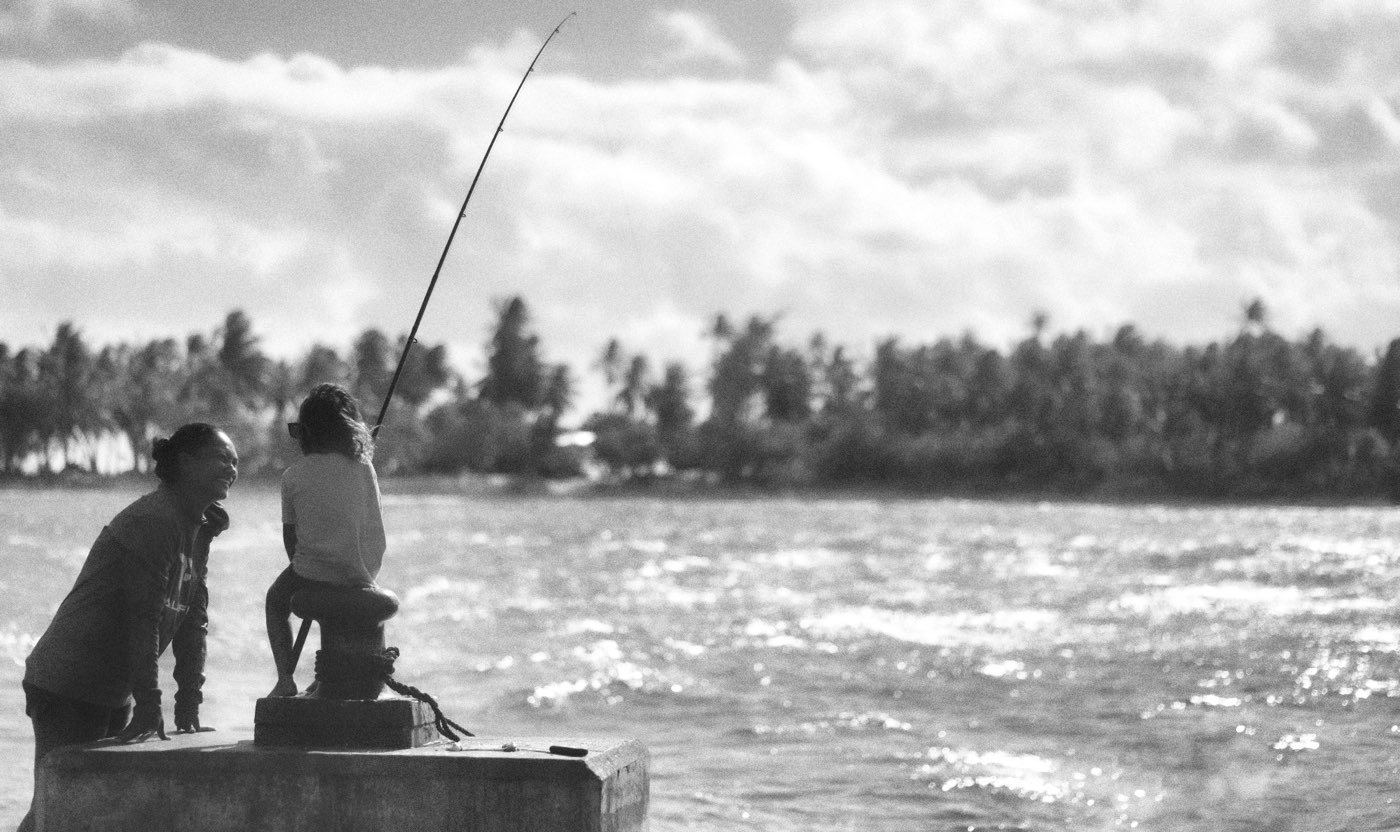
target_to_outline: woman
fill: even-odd
[[[35,772],[45,754],[59,746],[90,742],[113,736],[124,742],[165,738],[157,659],[172,644],[175,660],[175,725],[178,731],[212,730],[200,725],[208,598],[205,583],[210,540],[228,527],[228,514],[215,502],[226,497],[237,476],[238,455],[228,435],[209,424],[194,423],[182,426],[169,439],[156,439],[152,453],[159,486],[118,513],[97,537],[74,584],[28,658],[23,685],[35,735]],[[33,806],[19,832],[34,829]]]

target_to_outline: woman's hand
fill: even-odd
[[[162,740],[168,740],[164,727],[163,717],[158,699],[153,703],[146,703],[138,702],[131,722],[115,737],[118,741],[124,743],[141,742],[157,736]]]
[[[216,728],[200,725],[199,708],[197,704],[190,704],[186,705],[177,703],[175,711],[176,734],[191,733],[212,732]]]

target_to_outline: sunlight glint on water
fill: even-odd
[[[484,735],[637,736],[653,753],[651,829],[802,830],[1388,829],[1400,818],[1400,630],[1393,610],[1400,586],[1400,515],[1389,509],[1139,507],[966,501],[497,499],[392,493],[384,500],[391,544],[381,581],[405,601],[388,637],[403,653],[396,676],[435,695],[453,719]],[[0,774],[0,826],[17,822],[29,791],[31,741],[18,684],[24,657],[73,577],[95,532],[136,492],[0,491],[0,586],[10,601],[1,620],[0,752],[23,763]],[[241,486],[229,503],[236,525],[216,542],[207,720],[225,731],[251,731],[252,703],[273,681],[262,632],[261,595],[282,566],[275,490]]]

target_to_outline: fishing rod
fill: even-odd
[[[505,110],[476,171],[432,276],[400,357],[382,405],[371,432],[376,436],[383,424],[395,390],[412,346],[416,343],[416,335],[433,292],[447,255],[490,154],[514,103],[539,58],[552,39],[576,12],[570,12],[548,35],[535,55],[521,79]]]
[[[473,177],[456,219],[452,226],[398,361],[388,389],[370,434],[376,437],[385,420],[391,401],[411,350],[416,341],[416,336],[449,251],[483,171],[498,137],[503,131],[506,120],[525,83],[545,49],[564,24],[578,12],[570,12],[547,36],[522,76],[501,117]],[[297,664],[310,629],[311,619],[303,619],[293,647],[291,662],[293,669]]]

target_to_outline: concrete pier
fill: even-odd
[[[644,829],[649,796],[648,751],[635,740],[499,737],[470,737],[455,745],[446,743],[396,750],[313,750],[255,745],[249,737],[215,731],[129,745],[107,742],[57,749],[41,763],[37,791],[38,832],[389,832],[393,830],[499,832],[630,832]],[[541,750],[557,744],[588,749],[587,757],[564,757]],[[508,744],[521,750],[502,750]]]

